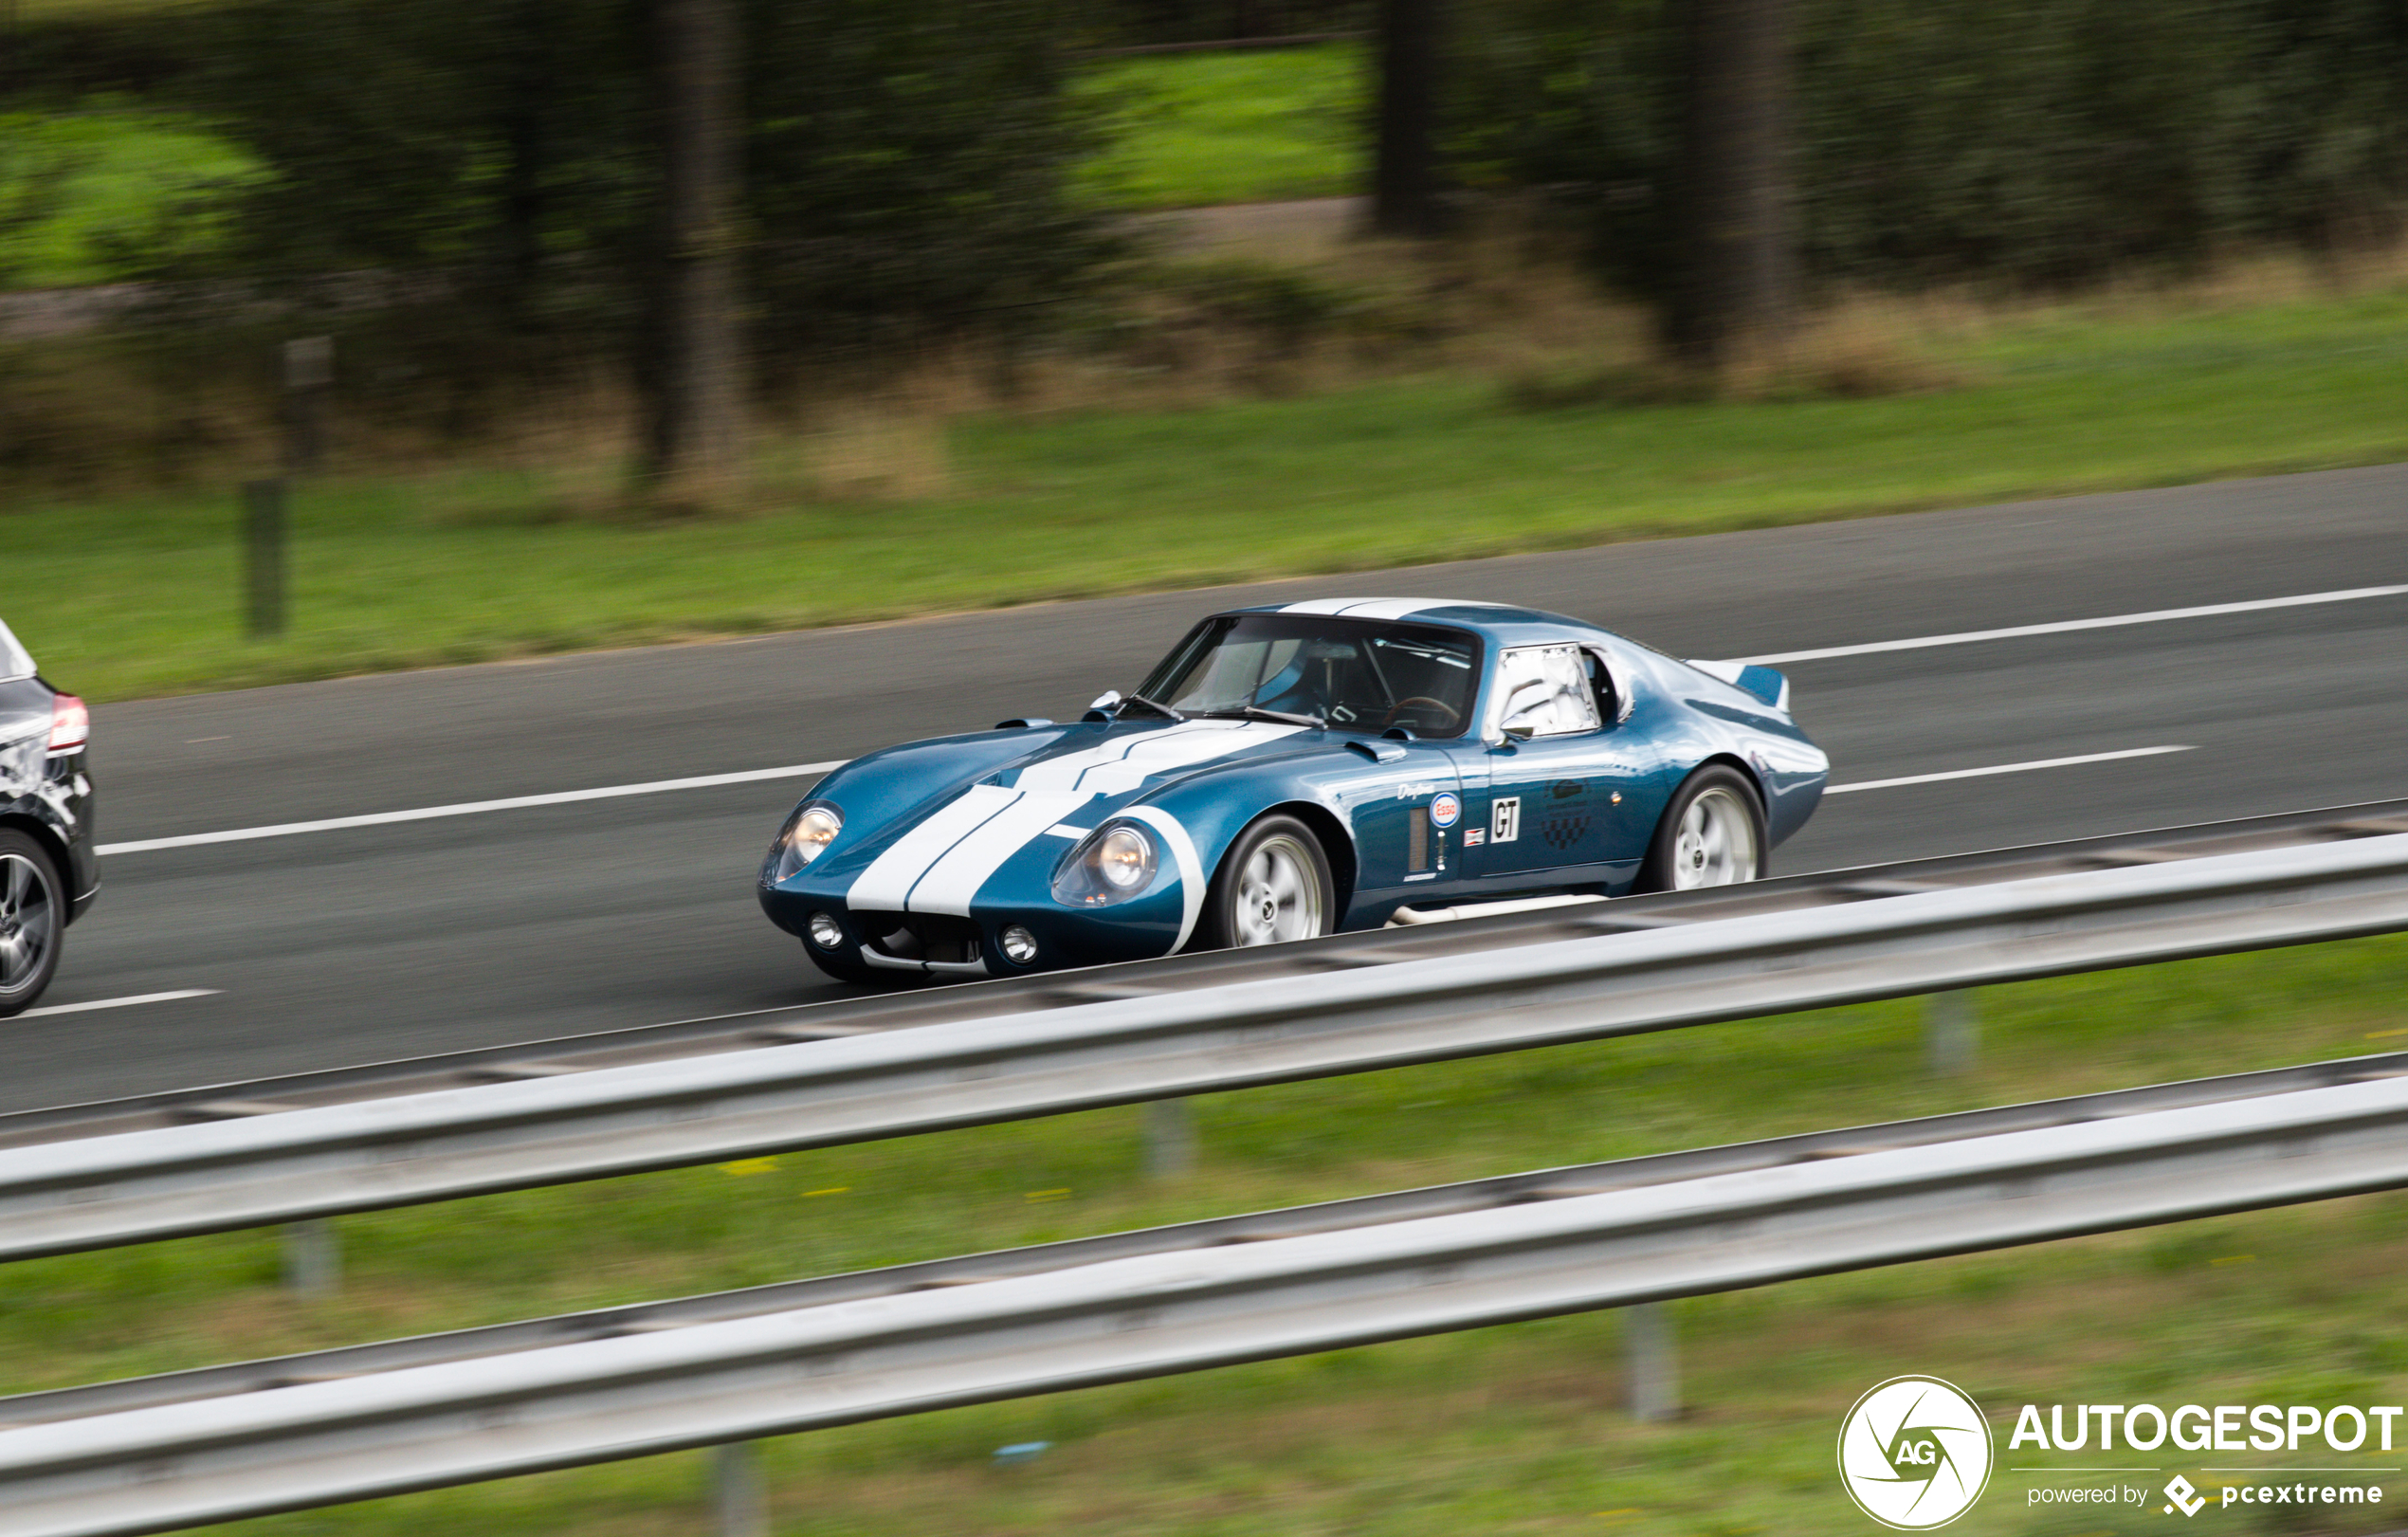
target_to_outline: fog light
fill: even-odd
[[[1038,946],[1035,938],[1027,928],[1012,924],[1004,929],[999,937],[1001,948],[1009,961],[1016,965],[1028,965],[1037,957]]]
[[[844,942],[844,932],[835,919],[827,911],[815,911],[810,915],[807,925],[812,942],[823,949],[833,950],[840,948]]]

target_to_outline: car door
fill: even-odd
[[[1357,845],[1359,893],[1389,893],[1413,903],[1425,893],[1453,887],[1466,877],[1461,842],[1466,828],[1462,781],[1451,755],[1430,743],[1383,741],[1371,745],[1386,759],[1348,807]]]
[[[1601,655],[1575,642],[1508,649],[1499,655],[1490,716],[1476,767],[1465,762],[1466,779],[1478,778],[1464,839],[1470,873],[1482,888],[1500,891],[1533,887],[1621,882],[1634,859],[1627,799],[1650,767],[1632,734],[1621,731],[1615,686]]]

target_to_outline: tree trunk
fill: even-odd
[[[1793,320],[1797,284],[1794,217],[1790,179],[1791,84],[1790,0],[1685,0],[1686,93],[1677,186],[1673,200],[1676,265],[1665,320],[1665,339],[1677,357],[1695,366],[1719,367],[1751,347],[1778,343]]]
[[[745,392],[738,288],[739,257],[738,16],[735,0],[652,0],[665,177],[659,248],[647,324],[647,363],[638,370],[643,413],[641,470],[648,491],[664,502],[706,505],[731,492],[742,470]]]
[[[1382,0],[1379,22],[1380,81],[1371,227],[1377,233],[1423,238],[1439,232],[1442,220],[1435,150],[1439,41],[1442,0]]]

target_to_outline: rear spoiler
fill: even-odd
[[[1689,659],[1687,664],[1711,676],[1741,688],[1785,715],[1790,706],[1790,684],[1785,675],[1777,669],[1750,663]]]

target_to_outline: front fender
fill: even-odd
[[[1146,808],[1176,823],[1191,841],[1205,887],[1244,829],[1266,814],[1286,810],[1315,828],[1322,839],[1340,888],[1335,894],[1339,912],[1343,913],[1351,901],[1357,854],[1341,780],[1371,777],[1341,763],[1329,769],[1262,776],[1215,775],[1168,787],[1119,814],[1134,817]]]

